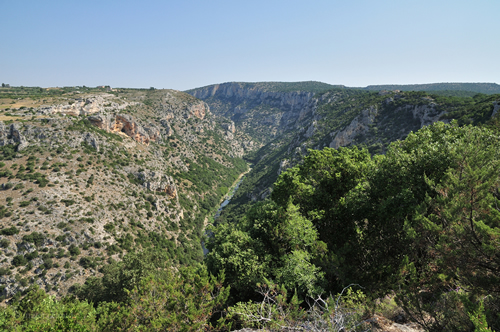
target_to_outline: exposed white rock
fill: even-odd
[[[500,109],[500,102],[496,101],[494,101],[493,104],[494,108],[491,116],[493,118],[497,113]]]
[[[361,135],[369,131],[369,125],[373,123],[378,112],[378,110],[373,106],[368,109],[363,110],[362,113],[352,120],[350,124],[342,130],[336,133],[332,141],[329,145],[330,148],[337,148],[350,145],[353,141],[356,136]]]
[[[446,112],[438,112],[436,109],[436,104],[432,103],[427,105],[413,106],[408,105],[404,108],[407,110],[411,110],[415,119],[419,119],[421,123],[420,125],[421,127],[429,125],[439,120],[439,118]]]

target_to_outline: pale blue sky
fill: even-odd
[[[311,0],[307,1],[277,0],[228,1],[224,0],[135,1],[125,0],[44,1],[0,0],[0,82],[16,85],[37,86],[110,85],[116,87],[144,87],[169,88],[181,90],[230,81],[298,81],[313,80],[350,86],[363,86],[375,84],[401,84],[447,82],[500,82],[500,0],[418,0],[380,0]]]

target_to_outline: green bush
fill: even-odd
[[[3,190],[7,190],[15,186],[14,185],[14,184],[10,182],[6,183],[2,185]]]
[[[42,245],[45,240],[45,236],[41,233],[36,232],[32,232],[32,233],[28,235],[24,235],[23,238],[24,241],[35,244],[37,246],[38,246]]]
[[[10,241],[9,240],[4,238],[5,239],[1,239],[0,242],[0,247],[5,248],[9,247],[10,243]]]
[[[76,246],[73,244],[68,248],[69,253],[70,251],[71,256],[76,256],[80,254],[80,249]]]
[[[16,267],[25,265],[28,261],[23,255],[17,255],[13,257],[11,264]]]
[[[30,261],[31,260],[38,257],[39,255],[37,251],[33,251],[33,252],[26,254],[25,253],[25,258]]]
[[[22,201],[19,203],[19,207],[25,207],[29,205],[30,205],[31,201]]]
[[[108,223],[103,226],[103,227],[106,231],[110,233],[114,231],[115,227],[115,225],[111,223]]]
[[[19,230],[14,226],[10,226],[12,227],[2,229],[0,232],[3,235],[15,235],[19,233]]]
[[[22,189],[24,188],[24,184],[20,183],[19,183],[15,185],[13,189],[13,190],[17,190]]]
[[[90,268],[94,268],[98,265],[97,264],[92,258],[88,257],[81,257],[79,261],[79,263],[82,267],[86,269]]]
[[[45,267],[46,270],[51,269],[54,265],[52,258],[48,257],[46,257],[43,259],[43,263]]]
[[[7,331],[89,331],[97,331],[96,320],[96,310],[90,303],[69,298],[63,301],[56,301],[54,297],[50,297],[42,290],[35,286],[28,293],[19,303],[18,307],[10,306],[0,310],[0,329]]]

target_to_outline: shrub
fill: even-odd
[[[24,188],[24,184],[20,183],[19,183],[15,185],[13,189],[14,190],[22,189]]]
[[[19,203],[19,207],[24,207],[28,206],[31,202],[32,201],[22,201]]]
[[[64,203],[66,207],[68,207],[76,203],[75,202],[74,200],[61,199],[61,203]]]
[[[12,261],[11,264],[16,267],[24,265],[29,261],[22,255],[17,255],[15,256],[14,256]]]
[[[282,287],[270,283],[259,287],[258,291],[263,299],[260,303],[239,303],[228,309],[229,315],[224,319],[241,321],[243,327],[255,327],[273,330],[325,331],[350,331],[365,330],[370,324],[362,319],[365,309],[365,296],[361,291],[353,292],[350,284],[335,298],[331,296],[325,300],[320,296],[315,299],[311,299],[307,310],[299,306],[300,303],[296,294],[289,299],[287,295],[287,290]]]
[[[19,233],[19,231],[15,226],[11,226],[13,227],[2,229],[0,232],[3,235],[15,235]]]
[[[25,257],[27,260],[31,260],[38,257],[39,256],[37,251],[35,251],[31,253],[25,255]]]
[[[91,268],[95,268],[97,265],[97,263],[89,257],[81,257],[79,261],[79,263],[82,267],[86,269]]]
[[[76,246],[73,244],[68,248],[68,250],[72,256],[76,256],[80,254],[80,249]]]
[[[114,224],[110,223],[106,223],[108,224],[105,224],[103,228],[108,232],[111,233],[114,229],[115,228]]]
[[[31,233],[31,234],[23,236],[23,240],[27,242],[35,244],[37,246],[38,246],[42,245],[45,240],[45,236],[41,233],[35,232]]]
[[[52,268],[54,264],[53,265],[53,260],[51,258],[47,257],[43,260],[45,268],[48,269]]]
[[[66,238],[66,235],[60,235],[56,237],[55,240],[59,242],[63,242]]]
[[[10,269],[9,269],[5,267],[0,267],[0,276],[8,275],[12,274],[11,273]]]
[[[13,187],[15,185],[9,182],[4,184],[3,183],[2,188],[5,190],[7,190]]]

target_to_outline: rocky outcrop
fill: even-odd
[[[222,124],[222,127],[229,132],[233,134],[235,133],[236,129],[235,130],[235,125],[233,121],[228,122],[230,123],[226,123]]]
[[[408,110],[412,112],[414,118],[420,120],[420,127],[426,126],[431,124],[439,120],[441,116],[446,112],[440,112],[436,110],[436,104],[432,103],[426,105],[412,106],[414,105],[407,105],[404,110]]]
[[[91,133],[86,133],[84,137],[84,141],[91,146],[95,148],[98,153],[99,151],[99,146],[98,139]]]
[[[174,181],[172,177],[166,175],[161,172],[149,171],[143,171],[138,174],[139,179],[143,182],[143,186],[149,190],[154,191],[161,191],[166,193],[170,199],[177,197],[177,188]]]
[[[118,111],[124,109],[129,106],[137,104],[136,102],[132,103],[126,102],[119,104],[112,100],[116,96],[109,94],[102,94],[84,98],[77,99],[69,104],[54,105],[48,106],[43,106],[37,109],[38,114],[46,114],[46,115],[59,113],[74,116],[95,114],[95,113],[107,111]]]
[[[115,133],[122,132],[137,142],[148,145],[152,141],[159,141],[161,137],[160,131],[155,125],[141,126],[132,115],[124,114],[118,114],[114,115],[104,114],[98,114],[88,117],[88,120],[94,125],[108,132]]]
[[[340,131],[336,131],[329,134],[334,138],[329,145],[330,148],[334,148],[336,149],[342,146],[347,146],[351,144],[357,136],[365,134],[369,129],[369,125],[373,123],[378,112],[376,108],[372,106],[368,109],[363,110],[360,115],[353,119],[351,123],[346,127]]]
[[[29,144],[25,138],[20,131],[20,125],[16,123],[11,124],[10,126],[6,126],[3,122],[0,121],[0,146],[3,146],[13,144],[17,144],[17,151],[20,151],[27,147]]]
[[[278,172],[277,171],[278,176],[285,171],[290,167],[290,161],[287,159],[285,159],[280,161]]]
[[[205,103],[201,102],[200,103],[194,104],[188,106],[188,110],[190,114],[202,120],[203,119],[204,119],[206,114],[209,112],[208,107]]]
[[[492,118],[497,114],[500,109],[500,102],[496,101],[494,101],[493,104],[493,111],[491,116]]]

